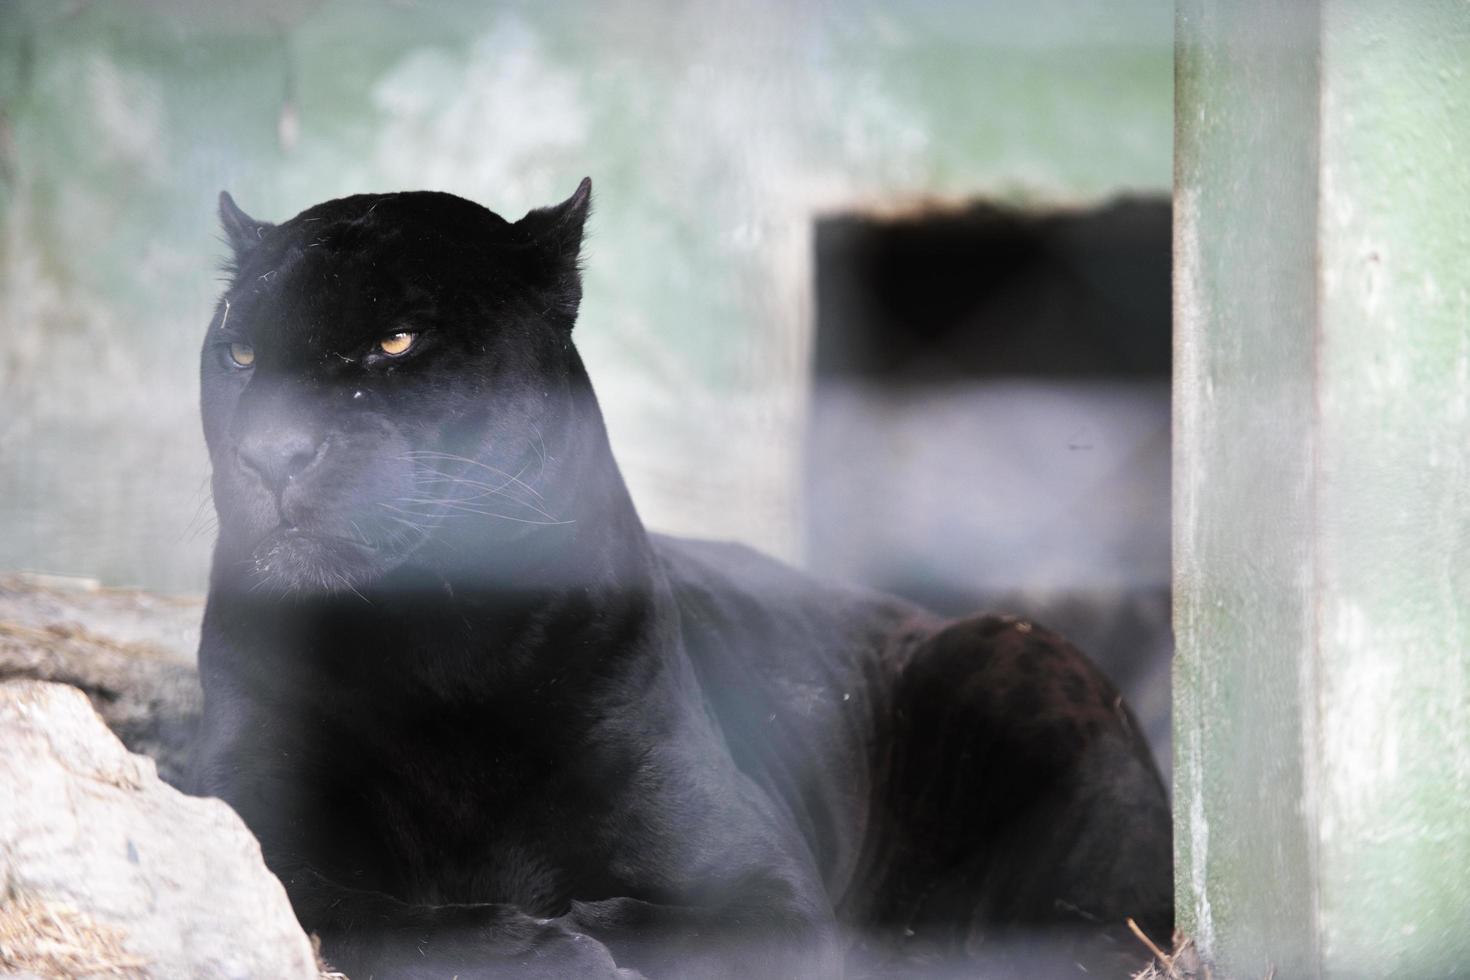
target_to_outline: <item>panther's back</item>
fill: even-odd
[[[1171,820],[1166,791],[1141,733],[1117,691],[1080,652],[1042,626],[1002,615],[946,622],[903,600],[823,583],[743,547],[663,538],[657,544],[670,572],[690,653],[710,704],[742,768],[788,801],[812,847],[840,920],[859,934],[857,972],[980,961],[999,973],[1034,976],[1079,963],[1120,976],[1139,957],[1124,924],[1130,916],[1160,939],[1172,932]]]

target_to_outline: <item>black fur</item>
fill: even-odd
[[[252,220],[222,194],[221,215],[235,263],[202,350],[202,405],[220,527],[199,659],[206,695],[198,784],[241,812],[329,960],[355,977],[824,977],[1003,962],[1038,928],[1055,963],[1095,957],[1132,914],[1165,938],[1172,918],[1168,803],[1154,766],[1117,694],[1075,650],[1039,627],[995,616],[946,623],[898,599],[822,584],[740,547],[650,536],[640,522],[613,459],[591,386],[570,339],[581,291],[577,260],[591,191],[586,180],[569,200],[511,223],[472,203],[439,192],[363,195],[323,203],[278,226]],[[415,335],[408,352],[392,357],[378,342],[401,332]],[[1034,943],[1021,953],[1024,975],[1046,975]]]

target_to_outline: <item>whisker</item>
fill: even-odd
[[[195,526],[206,513],[206,509],[212,500],[205,491],[210,478],[207,473],[194,493],[199,499],[192,516],[181,531],[177,540],[182,541],[187,540],[194,541],[203,531]],[[217,527],[217,520],[214,526]]]
[[[430,528],[426,525],[416,523],[403,518],[390,515],[386,515],[386,519],[407,526],[412,530],[419,533],[427,532]],[[390,505],[383,504],[386,507]]]
[[[352,585],[350,581],[344,573],[333,570],[332,575],[343,587],[350,591],[365,603],[371,605],[370,600]]]
[[[536,521],[463,505],[458,505],[448,501],[438,501],[437,505],[451,508],[461,513],[472,514],[497,518],[518,523],[545,526],[557,526],[574,524],[576,520],[558,520]],[[417,511],[402,508],[386,503],[379,503],[384,507],[400,513],[421,517],[428,516]],[[436,502],[424,501],[421,503],[430,504]],[[416,501],[403,501],[411,504]]]
[[[407,460],[434,460],[461,463],[488,471],[502,477],[506,477],[509,482],[517,484],[539,499],[543,499],[540,492],[515,476],[481,461],[451,453],[424,450],[426,451],[411,451],[398,457]]]
[[[491,497],[498,497],[518,506],[523,507],[549,520],[556,520],[555,515],[532,503],[504,493],[496,493],[488,490],[479,494],[467,497],[398,497],[399,502],[432,505],[455,506],[473,503]]]
[[[415,482],[422,491],[437,492],[436,488],[445,487],[452,489],[466,488],[479,492],[468,496],[463,496],[450,492],[444,499],[467,500],[483,499],[488,496],[499,496],[514,503],[531,509],[549,518],[554,517],[544,509],[545,501],[519,477],[530,467],[528,462],[516,475],[505,475],[505,479],[493,483],[440,473],[429,476],[418,476]],[[520,494],[522,489],[536,499],[534,503]]]
[[[510,483],[492,484],[455,477],[440,476],[431,478],[421,478],[418,482],[428,487],[446,484],[452,487],[462,486],[479,491],[479,496],[486,496],[499,495],[518,502],[523,502],[530,506],[537,506],[528,501],[524,501],[508,488]]]
[[[462,499],[456,498],[398,498],[400,503],[418,505],[434,508],[441,508],[470,513],[479,513],[484,511],[472,505],[481,498]],[[526,502],[507,497],[510,502],[526,508],[534,514],[554,523],[559,522],[556,516]]]
[[[536,437],[537,443],[536,448],[539,458],[539,466],[538,477],[544,473],[545,468],[547,461],[547,456],[544,439],[541,431],[539,427],[535,422],[530,422],[531,426]]]
[[[356,520],[349,520],[349,524],[353,529],[357,536],[357,542],[367,547],[371,547],[372,543],[368,536],[363,530]]]

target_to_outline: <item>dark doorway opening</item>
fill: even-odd
[[[905,595],[946,614],[994,608],[1029,616],[1068,634],[1103,666],[1133,704],[1167,767],[1169,719],[1169,382],[1171,358],[1171,209],[1166,198],[1130,198],[1089,209],[1022,210],[979,204],[960,210],[887,217],[852,214],[826,218],[816,228],[817,322],[814,387],[805,481],[808,562],[815,570]]]
[[[1096,209],[1032,213],[980,203],[966,210],[888,219],[843,214],[821,221],[817,227],[818,325],[815,366],[819,377],[863,377],[889,384],[922,384],[1002,378],[1116,378],[1168,380],[1171,365],[1170,206],[1166,199],[1123,199]]]

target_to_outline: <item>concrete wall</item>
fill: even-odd
[[[1463,977],[1470,961],[1470,625],[1463,608],[1470,579],[1470,290],[1470,5],[1460,2],[1185,0],[1179,9],[1177,99],[1175,445],[1175,737],[1177,876],[1181,924],[1229,977],[1377,977]]]
[[[456,191],[511,216],[567,194],[586,173],[597,185],[580,334],[635,496],[651,525],[747,540],[791,556],[798,550],[800,445],[807,399],[813,215],[838,208],[987,195],[1007,200],[1092,201],[1126,190],[1169,185],[1172,12],[1167,0],[986,2],[504,2],[384,0],[263,0],[227,5],[168,0],[76,4],[31,0],[0,5],[0,528],[0,567],[30,567],[183,591],[201,589],[210,535],[204,458],[196,418],[195,349],[218,287],[213,195],[226,186],[253,215],[279,220],[325,197],[423,186]]]

